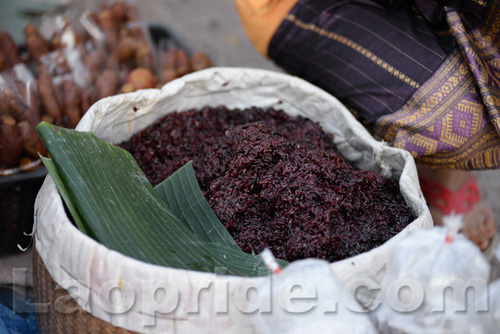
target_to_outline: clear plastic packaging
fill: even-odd
[[[14,66],[11,71],[10,71],[18,93],[23,100],[32,110],[37,118],[38,120],[41,115],[40,107],[40,103],[37,86],[36,78],[30,70],[23,62]]]
[[[484,312],[488,309],[487,300],[487,290],[490,267],[479,248],[458,232],[461,227],[462,217],[457,214],[445,218],[445,226],[416,232],[403,240],[396,246],[387,267],[380,295],[381,305],[374,315],[378,323],[379,330],[384,333],[410,334],[415,333],[485,333],[482,323]]]
[[[326,261],[314,259],[307,259],[292,262],[278,274],[269,276],[258,289],[259,303],[259,311],[253,318],[256,333],[269,334],[335,333],[365,334],[378,333],[368,314],[368,310],[363,310],[354,297],[344,288],[331,269],[330,264]]]
[[[38,157],[38,152],[45,152],[40,139],[34,128],[40,121],[39,106],[38,98],[36,92],[36,83],[27,69],[22,67],[22,64],[18,64],[12,69],[0,73],[0,176],[4,176],[14,174],[20,171],[24,171],[31,170],[41,164]]]
[[[485,313],[483,322],[484,326],[484,333],[497,333],[500,328],[500,280],[496,280],[489,285],[488,290],[488,305],[489,307],[488,312]]]
[[[29,115],[30,129],[23,122],[22,127],[26,135],[42,120],[67,127],[73,128],[95,101],[116,94],[157,87],[168,81],[160,80],[161,73],[157,65],[157,51],[153,38],[147,28],[151,28],[140,16],[140,3],[133,0],[117,1],[113,0],[91,1],[75,1],[43,15],[36,22],[28,23],[24,28],[25,41],[22,47],[15,45],[8,34],[0,34],[0,69],[5,69],[0,74],[0,90],[7,89],[9,94],[0,95],[0,104],[6,105],[16,95],[15,109],[17,114]],[[190,61],[185,52],[182,60],[176,63],[176,71],[183,66],[182,75],[191,71]],[[163,29],[155,29],[165,35],[165,41],[177,40]],[[9,137],[13,137],[19,131],[13,130],[14,124],[9,127]],[[4,160],[11,170],[12,163],[10,157]],[[30,167],[30,161],[26,160],[18,163]],[[17,147],[12,138],[10,146]],[[28,143],[30,137],[23,140]],[[32,138],[39,138],[36,133]],[[3,111],[4,115],[11,112]]]

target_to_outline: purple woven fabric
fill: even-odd
[[[382,1],[354,1],[300,0],[279,27],[270,44],[269,55],[278,64],[291,73],[304,78],[336,96],[369,128],[374,136],[387,141],[394,146],[406,149],[421,163],[444,168],[479,169],[500,167],[500,52],[500,1],[449,1],[444,6],[429,0],[416,0],[412,2],[400,2],[395,6],[384,6]]]

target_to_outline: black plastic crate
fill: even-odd
[[[39,190],[47,173],[45,167],[41,167],[32,172],[18,174],[2,177],[0,177],[0,254],[11,254],[19,251],[17,244],[26,247],[30,242],[30,237],[26,236],[25,233],[30,233],[33,227],[34,203]]]

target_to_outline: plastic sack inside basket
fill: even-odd
[[[367,334],[378,333],[368,314],[362,308],[355,299],[353,295],[347,292],[332,270],[330,265],[327,261],[315,259],[306,259],[293,262],[277,274],[270,276],[257,288],[259,312],[252,319],[256,333],[269,334],[336,333]],[[270,269],[277,272],[271,265]]]
[[[464,236],[457,233],[463,224],[462,216],[453,214],[444,218],[445,226],[416,232],[401,241],[395,248],[382,283],[380,298],[381,305],[375,314],[379,329],[383,333],[459,333],[486,333],[483,327],[484,313],[488,308],[487,290],[490,266],[478,248]]]

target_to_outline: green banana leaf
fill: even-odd
[[[86,230],[85,226],[81,219],[67,190],[62,180],[57,172],[57,169],[52,160],[53,159],[46,158],[40,155],[41,160],[49,173],[52,177],[59,191],[75,222],[78,228],[85,234],[90,234]]]
[[[245,253],[234,247],[199,239],[192,230],[167,207],[156,190],[151,185],[130,153],[118,147],[109,144],[90,133],[62,128],[43,122],[36,128],[52,157],[51,162],[47,163],[49,172],[55,180],[60,179],[56,184],[61,192],[67,193],[63,198],[70,210],[75,212],[85,231],[98,241],[110,248],[129,256],[146,262],[174,268],[221,273],[224,269],[226,274],[249,276],[263,275],[269,273],[259,257]],[[69,203],[64,197],[70,198]]]
[[[211,208],[202,193],[197,181],[191,161],[187,163],[168,178],[155,187],[161,197],[176,216],[180,218],[195,234],[201,240],[208,241],[240,250],[240,248]]]

